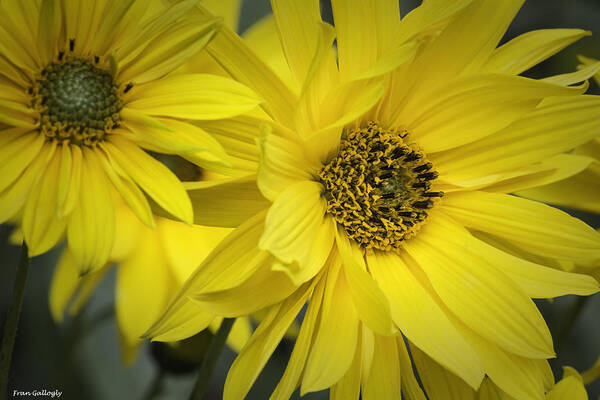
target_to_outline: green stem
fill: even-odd
[[[210,380],[215,368],[221,352],[235,320],[234,318],[224,318],[221,324],[218,331],[212,339],[201,365],[200,369],[194,389],[190,397],[190,400],[202,400],[209,386]]]
[[[8,392],[8,382],[12,353],[16,337],[17,329],[19,321],[27,279],[29,267],[29,261],[27,245],[23,242],[22,246],[20,259],[13,288],[12,301],[9,307],[3,335],[0,353],[0,400],[6,400]]]

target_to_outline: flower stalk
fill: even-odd
[[[224,318],[217,332],[213,338],[209,346],[202,363],[199,372],[194,389],[190,397],[190,400],[202,400],[209,386],[211,377],[213,373],[222,350],[228,336],[232,328],[235,318]]]
[[[12,354],[14,346],[24,295],[30,263],[27,245],[23,242],[13,290],[11,303],[9,307],[5,325],[0,354],[0,399],[5,400],[8,392],[8,383]]]

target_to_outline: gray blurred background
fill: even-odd
[[[136,362],[128,368],[123,366],[120,360],[117,332],[113,309],[114,289],[114,269],[104,280],[79,318],[69,319],[60,327],[51,320],[47,301],[49,284],[59,251],[55,250],[32,260],[18,336],[14,353],[10,387],[19,390],[59,390],[63,392],[62,399],[91,400],[146,400],[161,371],[157,359],[164,363],[165,356],[156,356],[163,348],[147,345],[142,349]],[[597,33],[598,37],[585,38],[527,73],[532,78],[573,71],[577,64],[575,57],[578,53],[600,59],[600,2],[596,0],[528,0],[509,30],[504,41],[530,30],[548,28],[583,28]],[[570,365],[581,371],[589,368],[600,354],[600,295],[595,295],[585,301],[569,296],[557,299],[552,303],[543,300],[538,303],[557,341],[559,356],[552,364],[557,378],[563,376],[559,365]],[[0,326],[3,326],[19,253],[19,248],[7,244],[11,227],[0,224]],[[284,342],[279,347],[249,394],[248,399],[267,399],[278,381],[292,349],[291,343]],[[176,366],[189,372],[162,372],[162,389],[156,399],[188,399],[195,377],[193,366]],[[258,19],[270,12],[269,0],[244,0],[239,29],[241,33]],[[222,354],[208,398],[220,400],[227,369],[235,356],[229,349]],[[596,228],[600,227],[600,216],[572,212]],[[588,388],[591,400],[600,397],[600,381]],[[404,14],[416,5],[417,1],[399,1]],[[330,6],[323,1],[324,18],[331,20]],[[307,395],[306,399],[327,399],[327,393]],[[592,84],[591,92],[600,93],[596,85]],[[566,331],[563,326],[573,326]]]

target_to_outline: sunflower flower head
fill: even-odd
[[[203,50],[221,27],[221,18],[189,13],[198,4],[198,0],[164,1],[79,0],[70,2],[51,0],[25,2],[9,0],[0,4],[0,115],[0,162],[3,166],[0,181],[0,222],[12,221],[20,225],[32,256],[46,252],[66,235],[70,251],[84,274],[102,267],[108,259],[115,240],[115,203],[122,200],[144,224],[152,228],[155,223],[148,198],[173,217],[188,223],[193,223],[193,210],[190,200],[178,178],[149,154],[175,154],[206,167],[229,166],[228,156],[218,141],[196,125],[197,121],[222,119],[251,111],[260,101],[249,88],[227,78],[204,73],[172,74],[185,62]]]
[[[155,336],[177,324],[178,315],[191,303],[224,316],[244,315],[266,307],[270,310],[230,369],[223,398],[244,398],[286,330],[308,302],[292,356],[272,398],[288,399],[298,387],[301,394],[329,389],[332,399],[381,399],[426,398],[414,374],[419,376],[431,400],[448,398],[446,392],[435,391],[438,382],[452,376],[473,396],[486,377],[514,399],[543,400],[554,381],[546,359],[555,357],[551,335],[532,298],[548,298],[568,294],[590,295],[598,291],[598,283],[592,277],[551,268],[558,263],[597,264],[600,259],[600,235],[593,228],[553,207],[510,194],[565,178],[580,171],[584,161],[569,164],[562,154],[600,134],[600,99],[585,95],[587,80],[600,69],[600,62],[575,72],[536,80],[519,75],[588,33],[580,30],[545,30],[528,33],[497,47],[523,1],[470,0],[425,2],[401,19],[396,0],[332,0],[334,27],[322,21],[318,1],[272,0],[274,33],[264,33],[263,41],[280,40],[270,48],[283,50],[287,71],[272,71],[278,57],[259,59],[236,34],[224,29],[209,46],[209,53],[237,79],[253,88],[264,100],[264,119],[235,119],[242,132],[223,126],[237,157],[258,161],[258,169],[209,187],[188,188],[194,201],[218,197],[219,204],[204,203],[201,219],[218,213],[224,226],[236,227],[194,273],[148,335]],[[254,132],[259,148],[248,146],[248,132]],[[284,83],[278,76],[291,76]]]

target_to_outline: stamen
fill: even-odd
[[[409,134],[406,130],[386,129],[371,121],[366,128],[349,130],[345,134],[341,142],[338,154],[323,167],[319,174],[319,178],[325,189],[323,194],[327,202],[327,210],[345,230],[349,237],[368,250],[373,248],[386,251],[402,247],[402,242],[416,234],[427,217],[427,212],[444,193],[439,191],[428,192],[438,174],[433,170],[433,164],[427,161],[423,153],[409,142]]]

